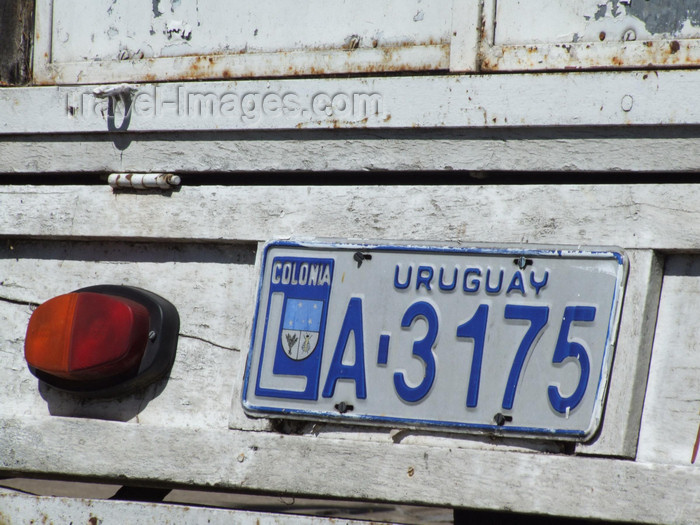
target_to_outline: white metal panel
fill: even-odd
[[[450,72],[470,72],[478,70],[479,40],[481,36],[481,14],[482,2],[478,0],[454,0],[452,16],[452,35],[450,55]]]
[[[700,36],[700,8],[694,2],[667,2],[660,0],[630,1],[608,0],[589,0],[572,2],[565,0],[485,0],[484,37],[481,49],[483,58],[481,65],[482,70],[493,71],[567,69],[645,67],[655,66],[672,67],[697,66],[700,62],[700,51],[696,41]]]
[[[599,0],[580,0],[573,2],[566,0],[498,0],[496,4],[496,16],[495,45],[591,42],[606,40],[621,42],[640,40],[665,40],[681,38],[700,38],[700,6],[693,2],[677,2],[675,6],[656,0],[605,1]]]
[[[431,70],[448,69],[451,20],[451,0],[364,0],[358,1],[336,0],[306,0],[302,2],[238,0],[234,3],[212,0],[157,1],[151,2],[98,0],[42,0],[37,3],[35,79],[40,83],[110,82],[128,80],[264,77],[357,72]]]

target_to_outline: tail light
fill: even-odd
[[[161,378],[171,369],[175,356],[179,327],[179,317],[176,309],[170,302],[151,292],[137,288],[124,286],[102,285],[85,288],[53,298],[39,306],[30,318],[25,341],[25,355],[30,371],[43,382],[61,390],[97,397],[113,397],[141,388]]]

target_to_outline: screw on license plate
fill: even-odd
[[[495,423],[499,426],[503,426],[506,422],[510,422],[514,419],[509,415],[505,415],[501,413],[497,413],[494,417],[494,419]]]
[[[513,260],[514,264],[517,264],[520,269],[523,269],[530,265],[534,264],[532,259],[528,259],[523,256],[520,257]]]
[[[339,411],[339,413],[343,414],[347,412],[351,411],[355,408],[354,407],[353,405],[347,404],[345,402],[341,402],[333,406]]]
[[[354,253],[353,258],[357,263],[359,268],[364,260],[371,260],[372,258],[371,254],[369,254],[363,253],[358,251]]]

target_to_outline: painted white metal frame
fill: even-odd
[[[78,84],[102,82],[138,82],[217,78],[235,78],[266,77],[401,71],[447,71],[452,64],[450,42],[454,37],[458,52],[453,66],[462,71],[471,70],[475,58],[464,56],[465,51],[474,52],[474,31],[463,32],[461,28],[453,34],[429,35],[426,43],[391,45],[358,45],[344,41],[345,35],[330,47],[318,46],[314,39],[313,30],[308,30],[279,51],[253,52],[231,52],[214,48],[210,54],[195,53],[188,56],[168,56],[139,58],[84,61],[56,62],[52,52],[55,29],[53,25],[54,0],[37,0],[36,12],[34,60],[34,79],[37,84]],[[299,9],[297,5],[281,2],[267,9],[261,6],[258,12],[281,24],[293,24],[308,28],[323,23],[323,9]],[[478,21],[474,10],[478,5],[478,0],[453,0],[444,0],[444,10],[435,14],[435,5],[417,6],[415,21],[421,22],[423,15],[422,9],[431,9],[427,16],[442,16],[448,18],[447,31],[451,26],[449,20],[453,11],[458,16],[468,16],[474,19],[467,24],[475,28]],[[377,34],[392,34],[392,28],[381,25],[391,23],[392,7],[375,2],[373,8],[365,13],[376,17]],[[336,3],[336,10],[350,13],[358,7],[351,3]],[[303,12],[308,16],[316,11],[319,19],[305,20]],[[398,35],[403,29],[397,27]]]
[[[496,27],[501,33],[508,34],[508,26],[498,26],[498,0],[483,0],[482,22],[483,34],[479,44],[479,70],[484,72],[493,71],[542,71],[600,69],[614,69],[679,67],[696,66],[700,63],[700,46],[697,39],[671,39],[659,38],[635,40],[636,37],[627,40],[617,35],[601,33],[598,41],[575,42],[557,42],[537,41],[521,43],[503,44],[496,42]],[[550,20],[550,24],[557,24],[556,12],[548,19],[547,13],[542,10],[541,2],[535,5],[521,1],[520,3],[528,16],[544,18]],[[549,5],[555,12],[559,3],[553,0]],[[561,32],[566,33],[571,31],[571,27],[561,27]],[[597,2],[599,6],[606,2]]]
[[[700,124],[700,98],[697,87],[700,82],[700,70],[581,73],[555,73],[544,75],[507,74],[503,75],[339,78],[229,81],[181,83],[134,84],[125,116],[123,97],[94,96],[98,86],[7,88],[0,91],[0,134],[120,132],[228,131],[323,129],[364,129],[469,128],[502,130],[537,127],[630,126],[671,126]]]

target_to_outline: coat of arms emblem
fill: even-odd
[[[318,343],[320,327],[324,306],[324,301],[303,299],[287,298],[285,308],[283,327],[281,331],[282,346],[288,357],[296,361],[307,358],[315,349]]]

